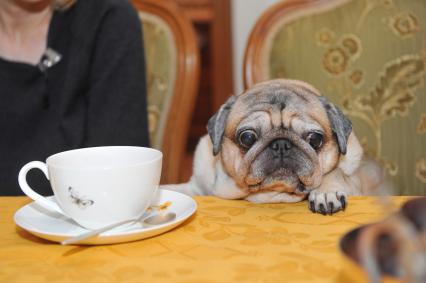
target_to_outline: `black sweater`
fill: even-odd
[[[37,66],[0,59],[0,195],[15,195],[22,194],[17,181],[18,170],[27,162],[35,160],[45,161],[49,155],[66,150],[84,147],[107,145],[126,145],[149,146],[148,135],[146,105],[146,91],[141,26],[140,21],[135,11],[126,0],[80,0],[66,12],[55,11],[49,27],[48,38],[48,47],[62,54],[62,59],[55,65],[43,72]],[[32,170],[28,175],[28,181],[31,187],[42,194],[52,194],[47,179],[37,170]]]

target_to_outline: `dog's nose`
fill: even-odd
[[[291,149],[293,145],[288,139],[282,138],[284,139],[277,139],[271,142],[270,147],[273,151],[278,152],[282,152],[287,151]]]

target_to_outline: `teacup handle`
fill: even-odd
[[[32,161],[23,166],[20,171],[18,177],[18,181],[21,188],[24,193],[29,197],[35,201],[44,208],[53,211],[58,212],[62,214],[65,214],[59,206],[54,202],[42,196],[33,190],[27,183],[26,177],[28,172],[32,169],[36,168],[41,170],[49,181],[48,169],[46,164],[42,162],[38,161]]]

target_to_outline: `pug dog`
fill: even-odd
[[[308,198],[310,211],[331,214],[346,208],[348,195],[358,195],[370,192],[382,182],[383,177],[380,168],[375,163],[363,160],[363,150],[352,128],[351,121],[332,103],[323,96],[312,86],[302,81],[282,79],[277,79],[257,84],[242,94],[231,96],[215,115],[208,121],[208,135],[201,138],[195,152],[194,159],[193,175],[188,183],[177,185],[169,185],[162,188],[183,192],[189,195],[213,195],[227,199],[243,199],[257,203],[297,202]]]

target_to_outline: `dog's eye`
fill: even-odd
[[[250,148],[257,140],[257,134],[252,130],[244,130],[239,136],[239,142],[242,146],[246,148]]]
[[[317,132],[312,132],[308,134],[306,139],[307,141],[311,146],[314,150],[317,150],[322,146],[323,142],[323,135]]]

